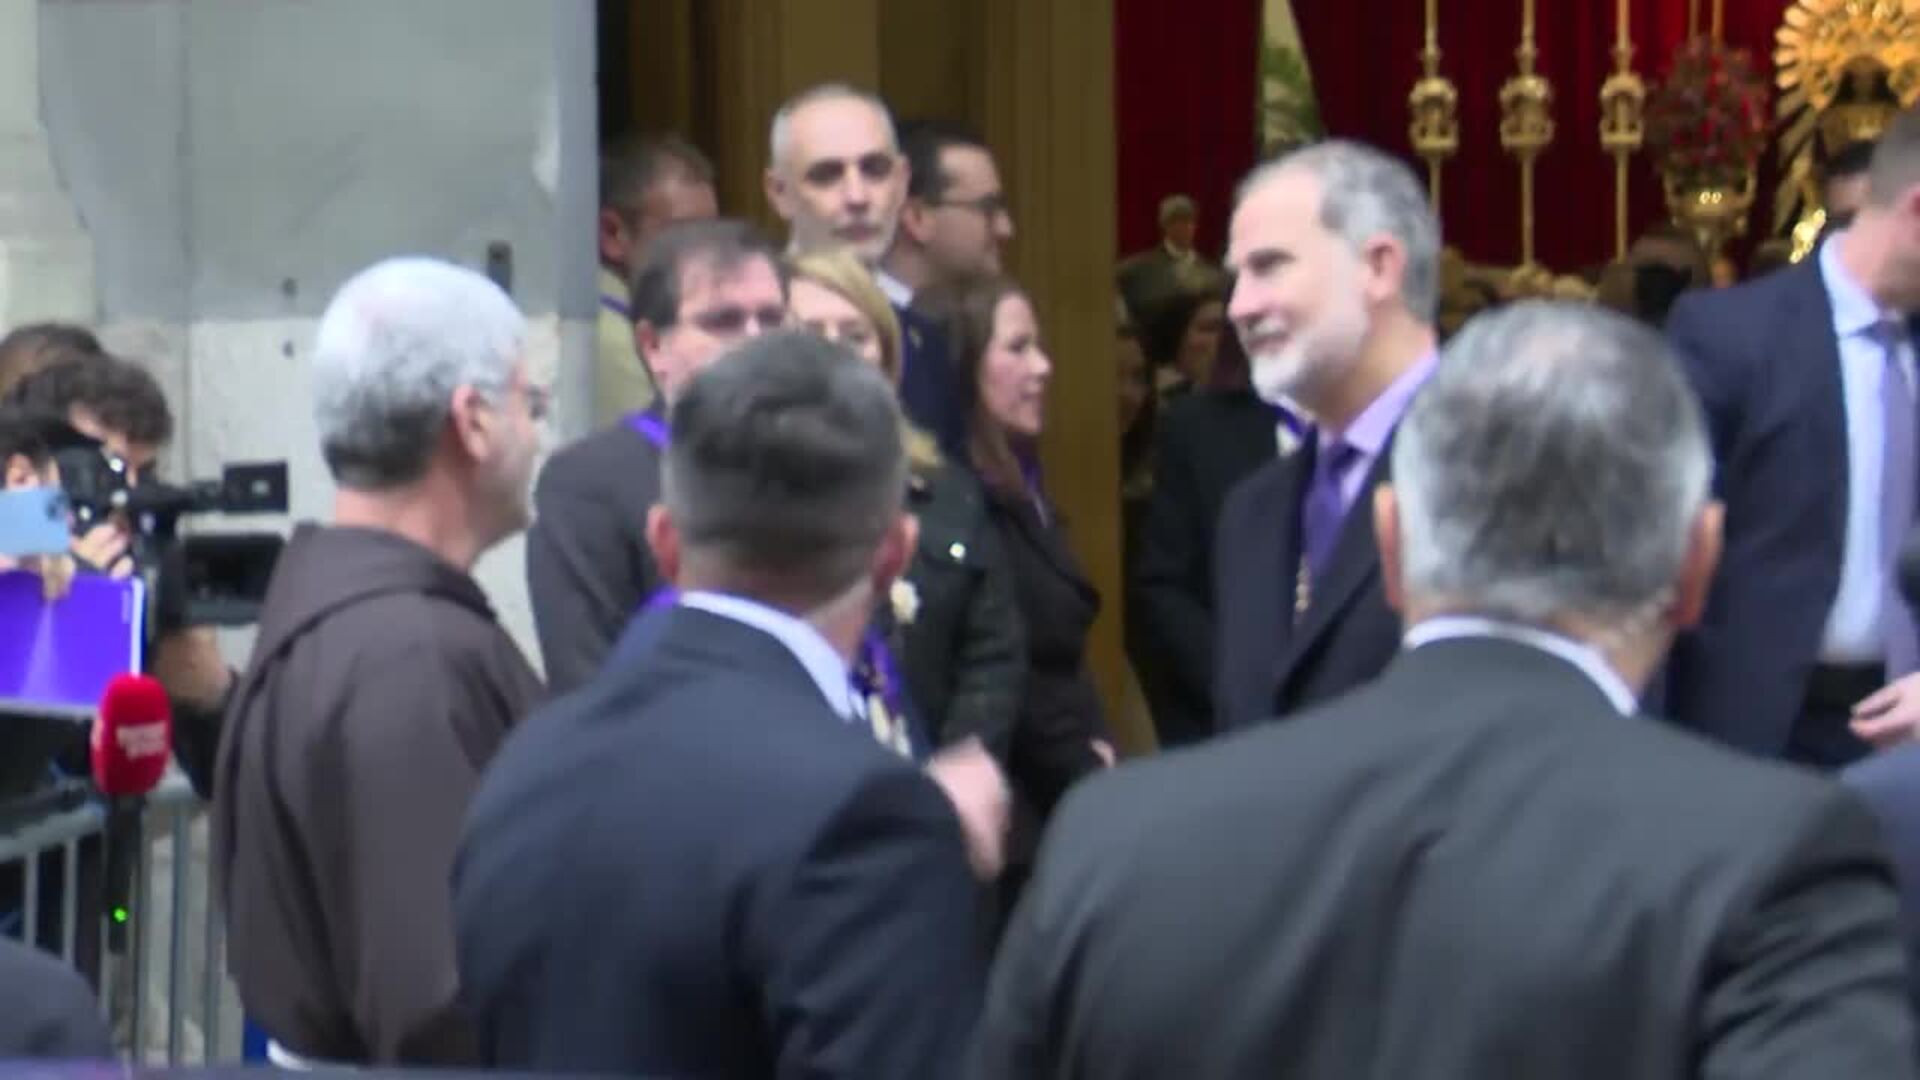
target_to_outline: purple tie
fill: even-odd
[[[1358,451],[1337,436],[1317,445],[1311,479],[1302,507],[1301,521],[1303,553],[1310,578],[1317,580],[1324,571],[1335,546],[1345,512],[1341,489],[1343,474]],[[1326,438],[1323,431],[1317,438]]]
[[[1886,355],[1882,376],[1882,402],[1885,439],[1881,515],[1883,579],[1882,619],[1886,648],[1886,678],[1890,681],[1920,669],[1920,642],[1916,638],[1913,616],[1898,588],[1898,557],[1914,519],[1916,492],[1916,402],[1914,390],[1900,360],[1905,327],[1897,322],[1882,322],[1871,332]]]

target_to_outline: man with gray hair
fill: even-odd
[[[1216,533],[1215,725],[1223,729],[1261,722],[1340,694],[1378,674],[1398,648],[1398,625],[1381,592],[1378,554],[1366,513],[1353,510],[1387,474],[1387,454],[1397,423],[1435,365],[1439,230],[1423,187],[1405,163],[1363,144],[1335,141],[1309,146],[1259,168],[1243,183],[1230,227],[1229,266],[1237,276],[1228,311],[1248,354],[1253,386],[1262,398],[1312,425],[1303,445],[1262,467],[1238,485],[1223,504]]]
[[[905,508],[907,465],[892,388],[878,371],[811,333],[783,332],[743,343],[690,380],[674,402],[661,499],[645,526],[656,561],[680,594],[637,618],[592,683],[546,708],[502,753],[475,799],[453,882],[462,974],[489,1065],[516,1070],[703,1077],[946,1077],[958,1072],[979,1000],[975,894],[959,819],[934,781],[870,736],[849,672],[874,603],[905,570],[918,528]]]
[[[982,1027],[978,1076],[1006,1080],[1037,1076],[1544,1077],[1914,1077],[1913,1041],[1890,875],[1866,810],[1840,788],[1813,775],[1739,755],[1637,714],[1637,698],[1677,630],[1700,615],[1718,554],[1721,511],[1709,498],[1710,454],[1700,413],[1669,351],[1652,331],[1594,307],[1529,302],[1475,320],[1457,340],[1404,421],[1392,450],[1394,479],[1372,498],[1387,594],[1406,619],[1405,649],[1375,683],[1294,718],[1088,781],[1068,799],[996,966]]]
[[[909,306],[911,296],[898,281],[888,278],[879,266],[893,245],[910,184],[910,164],[901,153],[891,112],[879,96],[842,83],[826,83],[800,92],[781,106],[771,123],[769,166],[763,179],[768,202],[789,227],[790,254],[844,247],[876,273],[877,281],[893,281],[889,297],[902,328],[901,400],[912,419],[936,437],[944,451],[957,460],[967,460],[966,409],[971,397],[949,363],[946,339],[935,324]]]
[[[246,1010],[272,1038],[275,1060],[394,1065],[470,1063],[475,1045],[458,1003],[448,882],[459,826],[481,772],[511,727],[535,705],[541,692],[537,677],[496,618],[470,570],[482,553],[524,527],[547,392],[527,369],[524,320],[509,298],[482,275],[441,261],[407,257],[378,263],[342,285],[321,318],[313,350],[311,391],[323,456],[337,486],[333,524],[296,527],[269,583],[252,660],[230,700],[216,766],[213,859],[227,925],[229,967]]]

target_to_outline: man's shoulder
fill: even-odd
[[[1669,327],[1695,322],[1704,323],[1719,332],[1761,334],[1776,314],[1789,313],[1810,290],[1822,288],[1816,266],[1803,264],[1783,268],[1772,273],[1722,288],[1696,288],[1683,293],[1676,299],[1668,320]]]
[[[537,485],[538,495],[544,496],[556,493],[596,495],[612,491],[629,490],[640,484],[648,484],[656,490],[660,452],[645,436],[632,429],[625,417],[589,433],[555,452],[542,468]]]
[[[1299,468],[1297,460],[1300,452],[1296,451],[1265,462],[1236,482],[1228,492],[1221,511],[1220,531],[1224,537],[1235,523],[1243,527],[1248,515],[1273,506],[1273,501],[1282,497],[1291,484],[1293,475]]]

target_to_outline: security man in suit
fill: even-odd
[[[1734,288],[1688,293],[1675,305],[1666,328],[1707,415],[1718,466],[1716,489],[1727,507],[1726,555],[1702,626],[1678,642],[1668,671],[1665,701],[1676,720],[1701,733],[1753,753],[1832,769],[1857,760],[1875,743],[1901,742],[1920,728],[1920,654],[1913,610],[1898,593],[1891,571],[1901,540],[1914,521],[1920,471],[1916,466],[1915,316],[1920,314],[1920,109],[1909,109],[1891,123],[1873,155],[1865,203],[1850,224],[1799,265]]]
[[[943,1077],[957,1075],[978,1009],[977,894],[960,822],[938,784],[871,736],[849,671],[876,602],[900,576],[915,546],[916,523],[906,511],[907,464],[893,389],[878,371],[812,333],[768,335],[737,348],[681,387],[671,414],[673,438],[664,451],[662,501],[647,519],[648,545],[680,599],[641,614],[590,685],[535,716],[492,768],[470,817],[453,885],[463,981],[490,1065],[524,1071],[720,1077]]]
[[[1674,635],[1703,609],[1718,549],[1721,512],[1709,499],[1711,459],[1697,406],[1654,332],[1599,308],[1531,302],[1479,318],[1456,339],[1394,439],[1393,482],[1372,497],[1387,596],[1406,619],[1405,650],[1375,682],[1294,717],[1092,779],[1066,800],[988,989],[977,1077],[1405,1077],[1914,1077],[1914,1043],[1891,874],[1867,809],[1825,777],[1740,755],[1638,714],[1637,699]]]

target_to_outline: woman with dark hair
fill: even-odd
[[[1237,482],[1271,459],[1294,434],[1296,421],[1257,397],[1251,388],[1247,359],[1235,332],[1220,333],[1206,387],[1170,403],[1161,415],[1153,463],[1155,482],[1130,571],[1127,645],[1163,748],[1199,741],[1213,731],[1211,692],[1213,659],[1214,531],[1222,504]]]
[[[1157,395],[1163,404],[1212,382],[1211,370],[1218,354],[1220,340],[1226,330],[1225,307],[1226,294],[1218,289],[1208,288],[1181,292],[1160,307],[1145,325],[1142,343],[1153,372],[1152,377]]]
[[[976,392],[969,428],[970,462],[985,484],[990,514],[1015,575],[1018,602],[1027,630],[1028,679],[1013,737],[1009,771],[1017,796],[1014,832],[1009,842],[1005,897],[1017,894],[1043,822],[1072,783],[1112,763],[1101,702],[1086,666],[1087,640],[1101,600],[1073,558],[1059,515],[1046,495],[1037,457],[1051,367],[1028,296],[1012,280],[994,278],[933,288],[915,297],[915,306],[943,324],[953,358]]]

